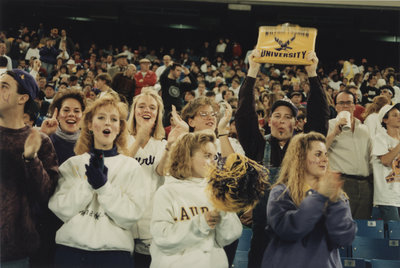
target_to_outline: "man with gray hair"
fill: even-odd
[[[171,57],[168,55],[164,55],[163,58],[163,62],[164,64],[162,66],[158,67],[156,71],[155,72],[157,76],[157,80],[158,82],[161,75],[164,71],[169,65],[171,61]]]

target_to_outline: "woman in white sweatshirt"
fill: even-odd
[[[85,110],[81,134],[77,142],[75,149],[76,156],[70,158],[59,167],[60,177],[56,191],[50,200],[49,207],[64,223],[61,228],[57,231],[56,238],[57,247],[55,261],[55,267],[132,267],[132,255],[134,248],[134,242],[131,230],[133,224],[141,218],[148,202],[147,187],[141,167],[136,160],[125,155],[128,135],[126,124],[127,109],[126,105],[107,95],[97,100]]]
[[[142,218],[133,227],[135,243],[135,255],[134,259],[136,268],[149,268],[151,260],[149,248],[151,243],[150,224],[153,206],[153,198],[156,191],[164,182],[164,178],[161,171],[164,167],[165,159],[161,162],[167,141],[163,140],[165,133],[162,121],[164,108],[162,100],[155,90],[151,88],[143,88],[140,95],[135,96],[128,121],[128,130],[131,134],[129,142],[129,155],[135,158],[141,166],[148,184],[149,188],[144,190],[148,191],[150,201]]]
[[[222,247],[229,244],[241,236],[242,226],[236,214],[217,211],[212,207],[206,190],[207,182],[206,177],[209,167],[214,162],[216,151],[215,134],[208,130],[185,134],[176,141],[170,149],[170,161],[167,165],[167,172],[176,179],[160,187],[154,198],[153,214],[150,229],[153,239],[150,249],[152,259],[151,267],[155,268],[159,267],[166,268],[171,267],[178,268],[189,267],[228,268],[228,260]]]

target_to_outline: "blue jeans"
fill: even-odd
[[[400,221],[399,210],[398,212],[398,207],[392,206],[379,205],[378,207],[381,213],[382,218],[386,224],[389,221]]]

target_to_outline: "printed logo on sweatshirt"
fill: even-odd
[[[153,165],[155,161],[155,156],[149,155],[151,156],[142,159],[141,157],[136,157],[135,159],[140,163],[138,164],[142,165],[144,164],[150,166],[148,165]]]
[[[198,215],[199,213],[203,214],[208,211],[209,211],[208,207],[189,207],[189,209],[185,208],[186,207],[181,207],[180,213],[180,217],[176,218],[174,218],[175,222],[177,221],[181,221],[190,220],[191,218],[192,217]]]
[[[392,162],[392,172],[385,178],[387,183],[391,183],[400,182],[400,157],[396,157]]]
[[[168,91],[170,96],[175,97],[173,98],[178,98],[180,95],[180,89],[177,87],[173,85],[171,86],[170,87]]]
[[[102,213],[93,211],[94,210],[90,210],[86,209],[87,210],[83,210],[79,211],[79,214],[82,216],[86,216],[86,215],[94,218],[95,220],[99,220],[99,218],[103,216]]]

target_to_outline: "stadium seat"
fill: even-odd
[[[248,228],[244,228],[242,232],[242,234],[240,238],[239,239],[239,243],[237,249],[239,251],[245,251],[247,252],[249,250],[251,241],[252,234],[252,230]]]
[[[400,222],[396,221],[390,221],[387,223],[388,229],[388,238],[393,239],[400,239]]]
[[[385,236],[384,228],[384,224],[383,220],[355,220],[357,224],[358,230],[356,235],[359,236],[374,238],[384,238]]]
[[[244,251],[238,250],[237,249],[234,261],[232,267],[237,268],[247,268],[248,264],[248,251]]]
[[[352,258],[341,258],[341,260],[343,268],[349,267],[356,268],[366,268],[366,264],[364,259]]]
[[[351,251],[351,246],[341,246],[339,249],[339,253],[340,257],[344,258],[351,257],[350,253]]]
[[[399,268],[400,266],[400,260],[384,260],[374,259],[372,260],[371,261],[371,268]]]
[[[396,260],[400,260],[400,240],[390,239],[380,239],[365,237],[356,236],[352,244],[352,257],[355,258],[375,259]]]

